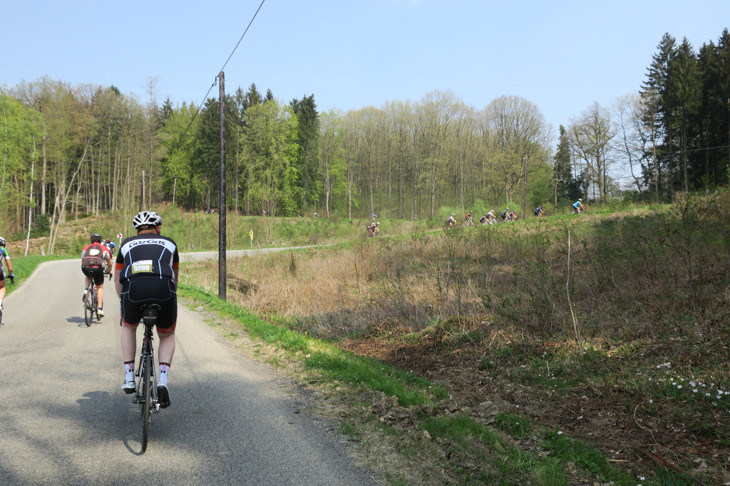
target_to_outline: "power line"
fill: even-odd
[[[259,12],[266,0],[262,0],[261,3],[252,18],[233,50],[219,72],[223,71],[230,60],[239,46]]]
[[[221,69],[219,70],[219,74],[224,70],[230,60],[233,56],[258,14],[266,0],[262,0],[258,8],[252,17],[249,23]],[[210,92],[217,84],[218,76],[217,74],[212,84],[209,88],[195,112],[188,125],[179,139],[183,139],[190,127],[200,111],[200,110],[207,99]]]

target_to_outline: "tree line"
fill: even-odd
[[[608,106],[593,104],[554,133],[536,105],[519,96],[500,96],[478,111],[450,91],[432,91],[417,101],[388,101],[381,106],[343,112],[334,110],[318,113],[314,94],[283,103],[269,90],[263,95],[254,84],[226,95],[227,207],[240,213],[273,215],[320,214],[359,217],[373,213],[391,217],[415,219],[434,217],[442,207],[466,209],[486,204],[497,207],[511,204],[529,214],[528,208],[550,202],[557,205],[580,196],[601,201],[629,192],[634,197],[657,201],[673,201],[674,192],[708,188],[728,183],[730,151],[730,35],[725,28],[717,43],[704,44],[696,54],[686,39],[679,43],[667,33],[661,40],[640,89]],[[2,170],[0,176],[0,207],[3,231],[29,231],[41,221],[50,231],[49,251],[53,251],[54,229],[70,215],[132,209],[167,202],[189,209],[207,209],[218,200],[220,100],[208,98],[200,108],[188,102],[174,107],[170,100],[158,101],[155,79],[148,79],[146,103],[122,93],[114,86],[73,85],[45,78],[0,89]],[[620,187],[621,173],[629,174],[632,188]]]

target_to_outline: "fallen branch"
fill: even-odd
[[[640,448],[636,448],[637,452],[652,460],[660,466],[666,470],[671,469],[681,474],[686,474],[683,470],[669,461],[654,453],[648,450]]]

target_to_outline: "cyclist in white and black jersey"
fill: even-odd
[[[160,236],[162,219],[156,212],[143,211],[134,216],[133,223],[138,235],[126,239],[122,242],[116,259],[115,286],[121,301],[122,331],[121,342],[125,371],[125,378],[122,388],[127,394],[135,392],[134,370],[136,343],[136,330],[142,316],[141,306],[153,303],[160,305],[157,327],[159,339],[159,361],[160,369],[158,385],[158,393],[161,409],[170,405],[167,383],[171,363],[175,348],[174,332],[176,327],[177,309],[176,284],[178,280],[179,257],[176,243],[171,238]]]

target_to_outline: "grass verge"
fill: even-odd
[[[397,399],[394,408],[383,414],[379,421],[373,420],[372,410],[378,406],[372,403],[364,406],[370,414],[361,409],[356,412],[343,414],[349,418],[340,423],[340,431],[356,440],[372,440],[372,430],[379,430],[387,441],[398,443],[398,448],[415,464],[409,474],[403,472],[403,462],[398,462],[399,470],[384,474],[389,484],[517,484],[563,485],[574,484],[588,478],[611,481],[615,484],[652,484],[622,471],[611,464],[601,452],[581,441],[569,438],[554,430],[532,424],[528,418],[509,412],[499,414],[494,421],[494,428],[451,406],[448,391],[442,386],[436,386],[427,380],[377,360],[345,351],[326,341],[305,335],[265,320],[234,304],[224,301],[192,285],[179,285],[179,296],[235,322],[237,336],[241,330],[252,338],[282,350],[320,378],[308,379],[308,383],[334,383],[350,385],[345,393],[376,391]],[[410,430],[389,422],[387,417],[399,415],[413,422]],[[426,470],[441,471],[442,480],[435,480]],[[352,407],[362,406],[362,400],[346,400]],[[432,452],[434,448],[440,451],[436,456]],[[373,426],[366,432],[361,431],[368,426]],[[425,482],[416,477],[429,478]]]
[[[376,360],[342,350],[324,341],[306,336],[266,321],[235,305],[222,300],[190,285],[180,285],[179,290],[181,296],[203,303],[211,310],[221,315],[232,318],[242,325],[251,337],[279,347],[294,355],[301,355],[304,366],[321,373],[327,378],[358,386],[365,386],[373,390],[382,392],[389,396],[396,396],[401,406],[424,405],[433,404],[435,400],[443,399],[447,396],[444,388],[435,386],[423,379]]]

